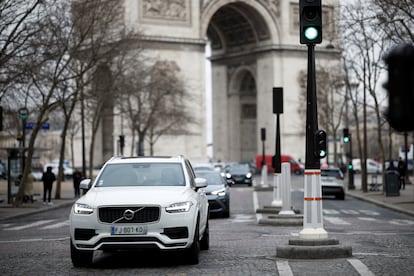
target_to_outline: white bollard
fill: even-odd
[[[304,198],[304,207],[303,230],[299,233],[299,237],[303,239],[324,239],[328,238],[328,233],[324,230],[323,226],[322,193],[320,181],[321,173],[320,169],[305,169]]]
[[[279,215],[295,215],[295,214],[291,207],[291,180],[290,167],[290,163],[285,162],[281,164],[282,166],[282,179],[280,187],[281,185],[282,204],[282,208],[280,212],[279,211]]]
[[[268,172],[267,165],[263,165],[261,173],[261,186],[267,186],[267,178]]]
[[[281,195],[280,190],[280,182],[281,174],[279,173],[274,173],[273,182],[273,201],[271,202],[271,206],[276,207],[281,207],[282,205]]]

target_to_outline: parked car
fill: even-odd
[[[370,174],[378,174],[382,173],[382,168],[381,164],[372,159],[368,158],[367,158],[366,162],[367,168],[367,173]],[[352,162],[354,173],[357,174],[361,173],[361,161],[358,157],[357,159],[353,159]]]
[[[337,198],[344,200],[345,198],[345,190],[344,177],[340,169],[335,167],[329,167],[327,168],[322,168],[321,171],[321,180],[322,196],[333,195]]]
[[[206,179],[208,185],[205,189],[209,204],[209,210],[210,214],[220,214],[224,217],[230,217],[230,190],[225,180],[221,175],[220,172],[214,171],[196,171],[196,176],[202,178]]]
[[[175,251],[183,252],[185,260],[192,264],[197,264],[199,260],[199,251],[209,249],[208,201],[204,189],[207,185],[207,180],[200,178],[196,178],[190,162],[182,156],[175,157],[151,157],[129,158],[117,157],[110,160],[104,165],[93,182],[89,179],[82,180],[80,188],[88,192],[75,202],[70,213],[70,247],[72,263],[75,267],[91,265],[93,258],[93,253],[97,250],[104,250],[109,251],[138,249],[142,250],[155,249],[168,252]]]
[[[248,164],[233,164],[226,169],[226,176],[227,184],[231,186],[231,185],[238,184],[247,184],[248,186],[252,186],[252,181],[253,183],[252,176],[253,176],[250,170],[250,168]]]

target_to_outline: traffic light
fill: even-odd
[[[348,170],[352,170],[353,168],[352,160],[348,165]]]
[[[300,20],[300,44],[318,44],[322,42],[322,15],[321,0],[300,0],[299,4]]]
[[[350,141],[349,130],[348,128],[344,128],[343,131],[343,142],[345,143],[349,143]]]
[[[323,130],[317,130],[315,134],[315,157],[321,159],[326,157],[327,153],[327,145],[326,132]]]
[[[389,54],[384,58],[388,66],[388,81],[384,86],[388,91],[388,97],[389,103],[386,115],[388,121],[391,127],[398,131],[405,132],[414,130],[414,107],[413,109],[414,101],[414,45],[408,44],[401,44],[392,49]]]

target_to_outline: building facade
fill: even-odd
[[[225,161],[251,161],[262,152],[260,128],[266,128],[265,152],[274,155],[275,141],[275,116],[272,111],[272,87],[284,87],[284,112],[281,116],[281,153],[304,159],[305,155],[305,117],[298,112],[299,105],[305,105],[298,96],[304,91],[299,82],[300,74],[307,71],[307,46],[299,44],[299,0],[124,0],[124,17],[126,29],[141,33],[141,44],[149,55],[173,61],[180,67],[181,75],[192,96],[192,101],[188,103],[196,122],[185,135],[163,135],[154,147],[154,154],[159,155],[184,154],[196,161],[218,160]],[[340,58],[338,48],[335,20],[339,11],[339,0],[324,0],[323,5],[323,43],[316,46],[316,64],[320,66],[339,66]],[[125,148],[124,155],[129,155],[133,137],[122,118],[108,114],[100,130],[100,137],[96,144],[96,164],[117,153],[118,134],[125,134]],[[206,74],[206,64],[211,64],[211,76]],[[206,47],[208,47],[210,55],[206,58]],[[206,111],[208,106],[211,111],[211,118]],[[148,154],[147,144],[144,152]]]

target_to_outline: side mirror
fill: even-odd
[[[91,185],[91,179],[85,179],[81,181],[80,184],[80,189],[85,190],[83,191],[88,191],[90,189]]]
[[[196,189],[203,188],[207,187],[207,180],[203,178],[195,178],[195,181]]]

